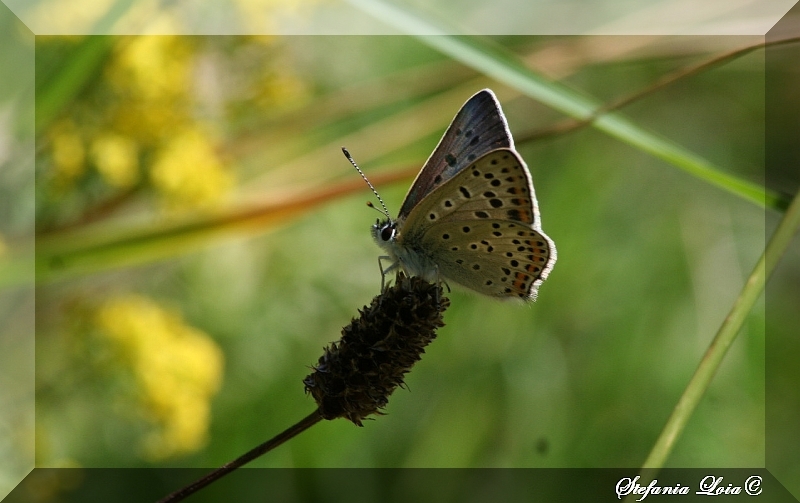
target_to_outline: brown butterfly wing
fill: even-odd
[[[502,298],[534,299],[539,285],[545,280],[556,260],[556,249],[554,243],[541,229],[537,203],[527,166],[516,151],[506,148],[491,151],[479,158],[449,180],[438,187],[414,209],[400,227],[397,244],[425,257],[436,265],[441,276],[485,295]]]

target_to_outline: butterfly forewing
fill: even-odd
[[[556,257],[554,243],[541,231],[536,199],[525,163],[513,149],[501,148],[488,153],[468,165],[459,173],[437,188],[436,192],[416,206],[403,224],[399,238],[404,246],[412,246],[437,259],[436,264],[442,276],[486,295],[497,297],[516,297],[526,299],[535,297],[538,286],[546,277],[552,267]]]
[[[513,140],[497,100],[492,91],[484,89],[473,96],[463,105],[415,180],[407,194],[399,213],[399,220],[407,217],[416,206],[433,190],[450,179],[480,157],[490,151],[499,148],[513,148]]]

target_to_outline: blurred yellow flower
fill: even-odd
[[[283,47],[282,38],[257,36],[200,40],[192,37],[144,35],[117,37],[103,67],[103,79],[69,105],[63,119],[48,128],[49,147],[40,165],[48,169],[36,182],[49,184],[51,188],[73,190],[67,197],[42,199],[45,226],[56,227],[65,222],[83,222],[108,214],[107,208],[117,208],[132,199],[121,198],[118,190],[141,186],[155,191],[163,208],[172,211],[194,210],[219,204],[235,185],[235,167],[217,153],[225,147],[208,129],[209,124],[234,124],[273,118],[304,105],[313,94],[311,86],[291,71],[292,61]],[[248,21],[280,11],[303,9],[303,4],[294,0],[236,0],[235,10],[240,14],[247,13]],[[52,40],[54,54],[69,53],[59,38]],[[98,187],[96,173],[86,174],[89,166],[96,170],[107,187]],[[56,205],[66,201],[72,205],[69,212],[62,212]],[[63,196],[57,189],[47,195]]]
[[[196,451],[206,443],[210,418],[210,401],[221,385],[224,357],[220,348],[203,332],[186,324],[179,314],[165,309],[150,299],[136,295],[126,295],[109,299],[96,311],[95,322],[101,333],[112,343],[121,359],[131,370],[135,378],[139,394],[138,401],[143,416],[156,427],[142,441],[142,447],[148,459],[157,460]]]
[[[122,100],[114,112],[113,123],[112,127],[121,133],[130,136],[146,146],[151,147],[170,135],[174,130],[192,122],[183,105],[179,104],[180,100],[177,98],[168,102],[149,103],[126,99]]]
[[[190,89],[191,61],[194,55],[190,44],[185,37],[166,35],[132,37],[126,39],[109,71],[111,82],[117,87],[147,100],[161,99],[184,94]]]
[[[169,141],[158,153],[150,169],[150,177],[153,184],[162,195],[168,208],[173,209],[184,209],[218,203],[234,184],[233,174],[226,168],[218,157],[210,138],[200,128],[187,128],[173,136]]]
[[[67,119],[58,123],[52,128],[50,136],[51,140],[52,157],[56,170],[56,175],[61,181],[70,182],[82,175],[85,170],[85,149],[83,141],[77,130],[76,125]]]
[[[118,105],[112,109],[112,118],[116,130],[148,145],[156,144],[176,129],[194,121],[191,115],[191,91],[194,48],[187,37],[171,36],[138,36],[121,38],[114,55],[106,70],[106,77],[119,100]]]
[[[93,139],[91,146],[91,155],[97,169],[108,185],[119,188],[128,188],[136,184],[139,178],[138,155],[137,143],[128,137],[112,133],[104,133]]]

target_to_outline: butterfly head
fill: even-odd
[[[374,240],[381,246],[385,247],[387,243],[391,243],[395,238],[397,234],[397,222],[389,218],[382,220],[378,219],[372,227],[372,232]]]

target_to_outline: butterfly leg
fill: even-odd
[[[390,260],[393,258],[389,256],[379,256],[378,259],[379,265],[379,269],[381,273],[381,293],[385,290],[386,285],[385,278],[386,274],[394,270],[399,266],[399,262],[395,261],[392,265],[384,269],[381,261],[385,259]]]
[[[435,268],[436,272],[437,286],[439,286],[440,287],[443,283],[447,289],[448,295],[451,291],[451,289],[448,283],[440,276],[439,271],[438,264]],[[441,288],[440,288],[438,289],[437,290],[437,300],[436,298],[437,304],[440,300],[439,296],[440,294]]]

